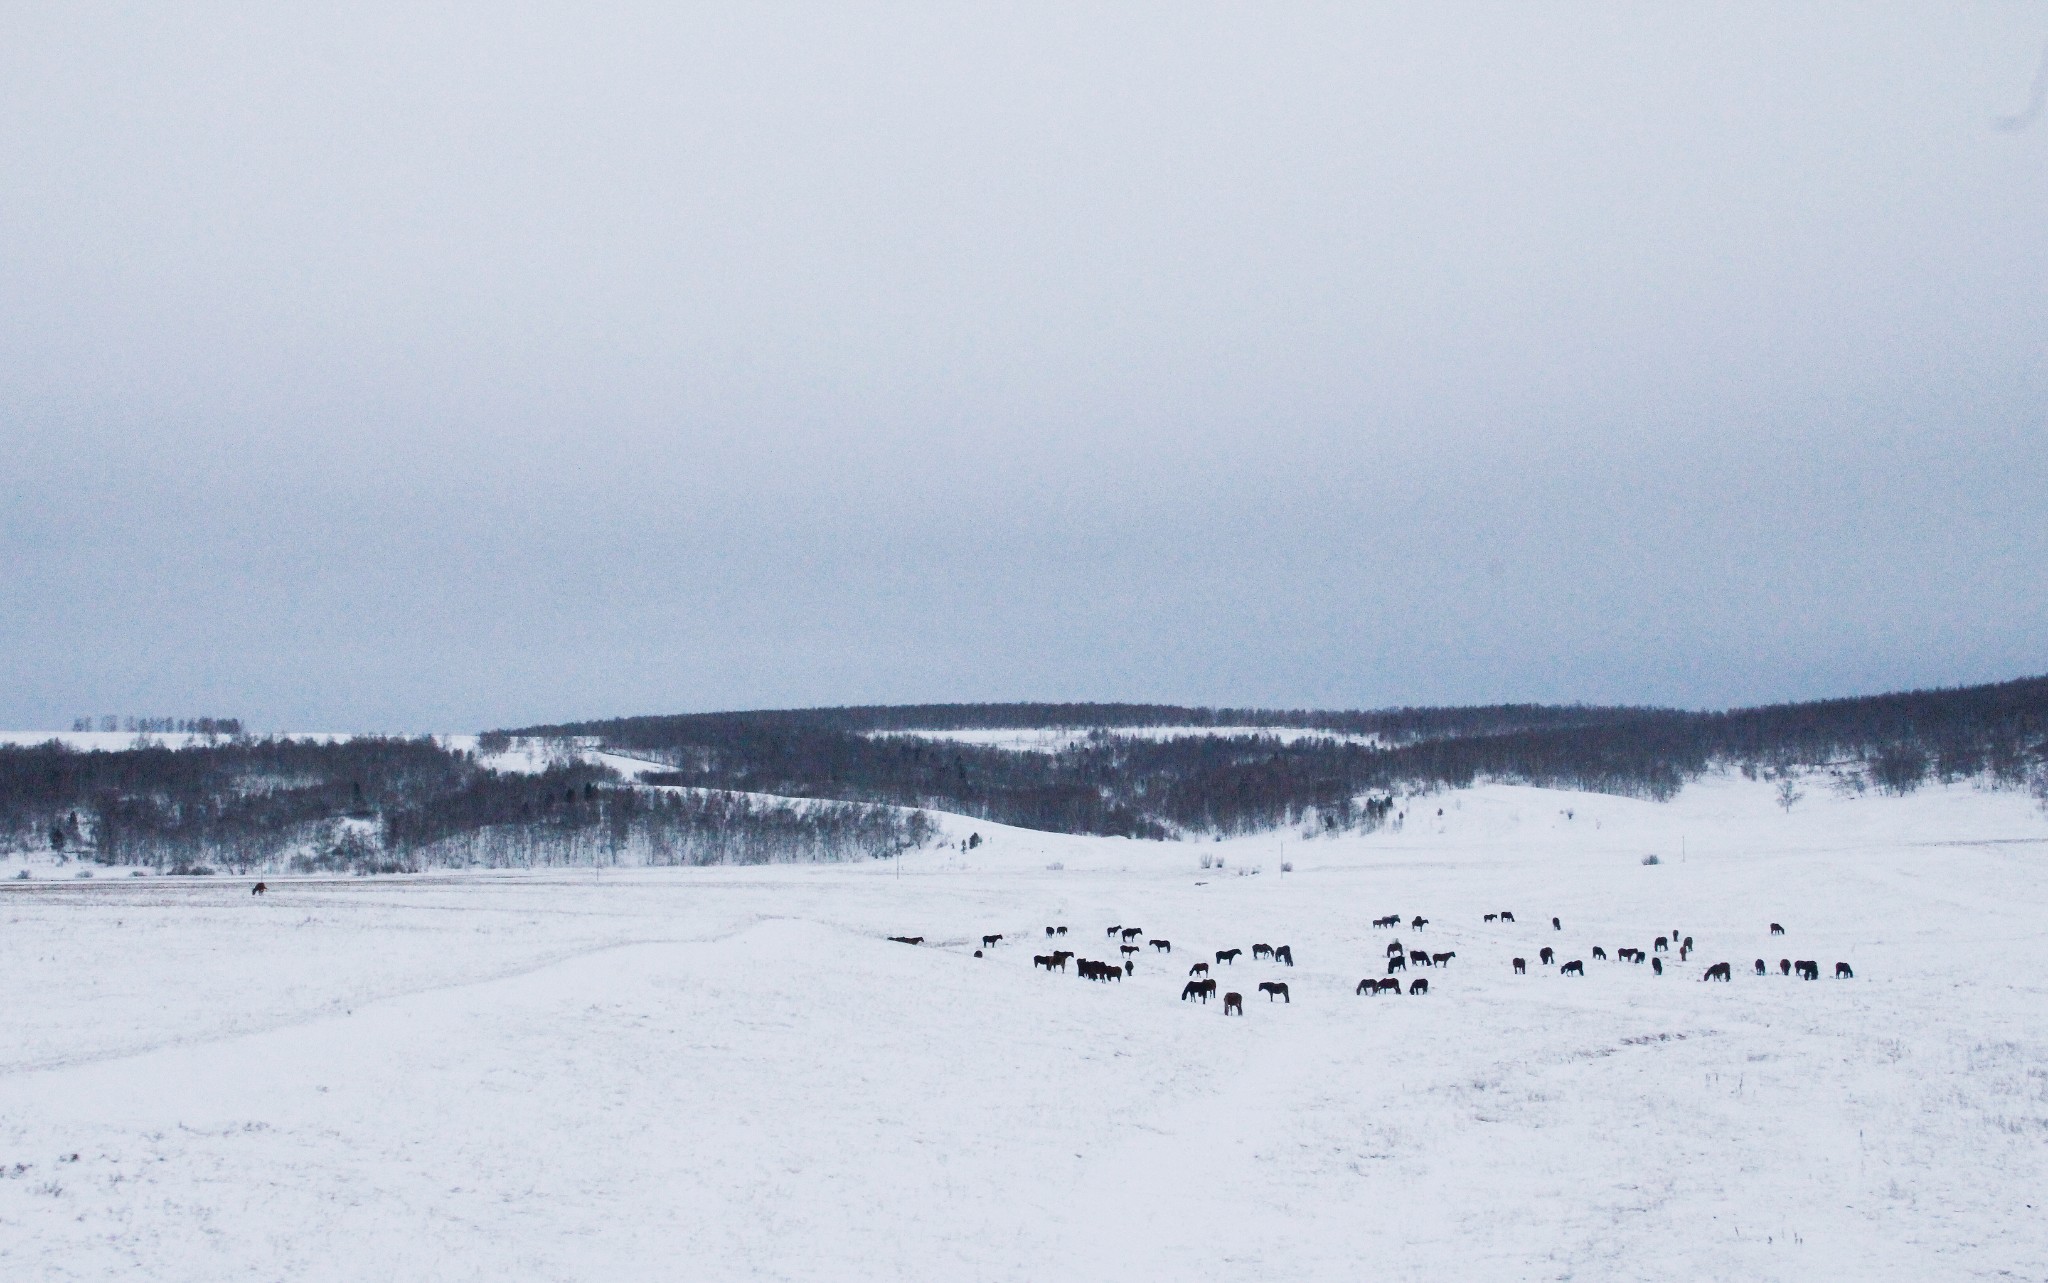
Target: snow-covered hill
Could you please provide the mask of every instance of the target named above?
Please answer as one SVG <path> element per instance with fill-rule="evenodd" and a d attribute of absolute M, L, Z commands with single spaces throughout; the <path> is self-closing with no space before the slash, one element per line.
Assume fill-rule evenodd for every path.
<path fill-rule="evenodd" d="M 2048 820 L 2029 796 L 1953 785 L 1902 797 L 1840 797 L 1815 780 L 1788 814 L 1765 783 L 1725 777 L 1691 787 L 1669 804 L 1496 786 L 1408 800 L 1400 832 L 1166 845 L 1029 833 L 953 816 L 950 844 L 886 865 L 276 880 L 261 899 L 236 880 L 0 883 L 7 1038 L 0 1048 L 0 1259 L 23 1278 L 1108 1279 L 1898 1279 L 2040 1277 L 2048 1257 L 2048 931 Z M 1118 957 L 1103 929 L 1126 924 L 1173 943 L 1170 955 L 1141 944 L 1131 979 L 1107 986 L 1032 967 L 1051 923 L 1082 956 Z M 1405 946 L 1456 954 L 1422 997 L 1356 997 L 1397 934 Z M 1665 972 L 1592 958 L 1676 930 L 1699 950 Z M 1178 997 L 1197 959 L 1247 999 L 1242 1019 Z M 1854 980 L 1803 982 L 1776 975 L 1778 957 L 1852 964 Z M 1580 979 L 1535 964 L 1544 946 L 1588 964 Z M 1258 942 L 1292 945 L 1293 969 L 1249 958 Z M 1369 925 L 1394 912 L 1431 919 L 1419 933 Z M 1732 983 L 1701 983 L 1705 964 L 1727 960 Z M 1288 982 L 1291 1003 L 1263 999 L 1260 980 Z"/>

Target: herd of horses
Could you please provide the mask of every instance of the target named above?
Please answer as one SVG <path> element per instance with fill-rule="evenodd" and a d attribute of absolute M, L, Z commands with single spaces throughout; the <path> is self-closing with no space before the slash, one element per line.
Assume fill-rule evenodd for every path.
<path fill-rule="evenodd" d="M 1670 952 L 1675 941 L 1678 961 L 1686 961 L 1695 948 L 1694 938 L 1675 928 L 1667 935 L 1655 936 L 1650 954 L 1639 948 L 1623 947 L 1615 950 L 1612 960 L 1641 965 L 1647 960 L 1654 974 L 1662 976 L 1665 962 L 1659 955 Z M 1821 966 L 1817 961 L 1780 958 L 1778 972 L 1786 977 L 1796 973 L 1803 979 L 1818 980 Z M 1707 967 L 1701 977 L 1702 981 L 1732 982 L 1733 964 L 1720 962 Z M 1560 975 L 1585 976 L 1584 961 L 1577 959 L 1559 965 Z M 1833 973 L 1836 979 L 1854 979 L 1854 972 L 1848 962 L 1837 962 Z M 1557 964 L 1555 950 L 1545 946 L 1538 953 L 1539 962 L 1546 966 Z M 1764 976 L 1771 972 L 1767 961 L 1760 957 L 1753 961 L 1753 975 Z M 1511 963 L 1514 974 L 1527 974 L 1527 959 L 1515 956 Z M 1595 961 L 1609 961 L 1609 955 L 1602 946 L 1592 946 L 1591 955 Z M 1768 926 L 1773 937 L 1786 935 L 1785 927 L 1773 921 Z M 1561 922 L 1553 917 L 1553 928 L 1561 930 Z M 1502 914 L 1500 920 L 1513 921 L 1512 915 Z M 1487 915 L 1488 922 L 1495 920 L 1496 915 Z"/>
<path fill-rule="evenodd" d="M 1033 956 L 1033 968 L 1066 973 L 1070 961 L 1078 977 L 1098 983 L 1122 980 L 1135 974 L 1135 958 L 1147 945 L 1158 955 L 1172 955 L 1173 943 L 1167 938 L 1148 938 L 1142 928 L 1118 924 L 1107 927 L 1104 939 L 1117 945 L 1120 957 L 1114 961 L 1091 960 L 1064 949 Z M 1454 950 L 1432 951 L 1407 947 L 1398 938 L 1386 945 L 1385 976 L 1360 979 L 1354 995 L 1403 994 L 1402 981 L 1395 975 L 1412 967 L 1446 968 L 1458 956 Z M 1614 950 L 1612 961 L 1648 964 L 1656 975 L 1664 974 L 1664 955 L 1673 952 L 1681 963 L 1695 950 L 1694 938 L 1676 929 L 1655 937 L 1650 951 L 1626 946 Z M 1182 1000 L 1208 1003 L 1220 991 L 1211 967 L 1234 966 L 1244 951 L 1236 947 L 1214 951 L 1214 962 L 1194 961 L 1180 995 Z M 1260 942 L 1251 947 L 1252 958 L 1294 967 L 1292 947 Z M 1547 946 L 1537 951 L 1541 966 L 1557 965 L 1560 975 L 1584 977 L 1585 961 L 1578 958 L 1558 964 L 1555 949 Z M 1817 981 L 1821 970 L 1818 961 L 1779 959 L 1778 973 Z M 1292 1003 L 1288 983 L 1270 980 L 1256 986 L 1272 1002 Z M 1720 961 L 1707 967 L 1700 980 L 1730 982 L 1734 972 L 1730 963 Z M 1243 1015 L 1243 996 L 1237 992 L 1221 993 L 1224 1015 Z M 1373 918 L 1374 929 L 1401 929 L 1402 914 Z M 1428 978 L 1412 977 L 1405 992 L 1414 997 L 1430 992 Z M 1006 939 L 1000 932 L 982 936 L 977 958 Z M 1512 911 L 1485 913 L 1484 923 L 1515 924 Z M 1430 920 L 1416 914 L 1405 924 L 1410 932 L 1421 933 Z M 1855 978 L 1848 962 L 1838 962 L 1833 973 L 1838 980 Z M 1056 940 L 1069 934 L 1066 925 L 1044 927 L 1045 937 Z M 1527 975 L 1528 959 L 1513 957 L 1513 974 Z M 1767 975 L 1771 969 L 1764 958 L 1756 958 L 1753 965 L 1754 975 Z M 892 941 L 915 945 L 924 943 L 923 936 L 891 936 Z M 1610 961 L 1607 949 L 1594 945 L 1590 954 L 1595 961 Z M 1771 936 L 1786 935 L 1784 926 L 1770 923 Z M 1551 917 L 1553 930 L 1563 931 L 1560 918 Z"/>

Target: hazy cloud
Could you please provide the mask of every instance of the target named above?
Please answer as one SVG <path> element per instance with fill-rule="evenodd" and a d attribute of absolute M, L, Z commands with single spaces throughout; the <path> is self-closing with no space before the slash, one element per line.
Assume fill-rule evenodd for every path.
<path fill-rule="evenodd" d="M 1030 697 L 1340 704 L 1540 698 L 1723 703 L 2041 672 L 2048 629 L 2048 133 L 1994 127 L 2031 85 L 2048 17 L 2035 7 L 1725 5 L 1679 10 L 1474 5 L 404 5 L 320 13 L 280 6 L 10 6 L 0 54 L 0 628 L 0 723 L 49 726 L 94 712 L 239 713 L 258 726 L 448 728 L 617 712 L 857 701 Z"/>

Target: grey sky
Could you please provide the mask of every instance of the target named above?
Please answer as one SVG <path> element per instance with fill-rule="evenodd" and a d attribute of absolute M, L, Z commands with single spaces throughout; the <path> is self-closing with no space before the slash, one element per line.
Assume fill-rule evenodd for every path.
<path fill-rule="evenodd" d="M 340 7 L 4 5 L 0 102 L 0 725 L 52 726 L 84 713 L 239 713 L 259 727 L 458 729 L 580 715 L 842 702 L 1065 697 L 1336 705 L 1536 699 L 1718 704 L 2005 677 L 2048 668 L 2048 126 L 1994 128 L 2025 103 L 2048 27 L 2042 4 L 1913 5 L 516 5 L 407 3 Z"/>

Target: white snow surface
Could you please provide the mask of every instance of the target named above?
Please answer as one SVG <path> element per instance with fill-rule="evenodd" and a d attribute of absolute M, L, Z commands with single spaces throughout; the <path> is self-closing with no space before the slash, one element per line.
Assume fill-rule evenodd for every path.
<path fill-rule="evenodd" d="M 1902 1280 L 2040 1278 L 2048 1271 L 2048 822 L 2027 795 L 1954 786 L 1897 798 L 1814 795 L 1782 813 L 1767 784 L 1726 777 L 1661 804 L 1497 785 L 1412 799 L 1400 833 L 1159 844 L 1038 834 L 949 817 L 949 833 L 985 840 L 862 865 L 273 879 L 259 899 L 242 879 L 109 878 L 0 885 L 0 1272 L 21 1279 L 673 1279 Z M 1084 957 L 1116 957 L 1103 929 L 1128 924 L 1174 944 L 1111 986 L 1033 969 L 1049 923 Z M 1456 955 L 1421 997 L 1354 997 L 1392 940 Z M 1190 964 L 1231 946 L 1248 952 L 1218 976 L 1246 998 L 1243 1018 L 1177 998 Z M 1676 929 L 1700 949 L 1665 972 L 1590 958 Z M 1587 963 L 1583 980 L 1535 965 L 1544 945 Z M 1778 957 L 1818 960 L 1821 982 L 1778 977 Z M 1291 944 L 1298 967 L 1251 960 L 1256 943 Z M 1286 980 L 1298 1002 L 1267 1002 L 1259 981 Z M 1726 960 L 1733 983 L 1700 983 L 1703 966 Z"/>

